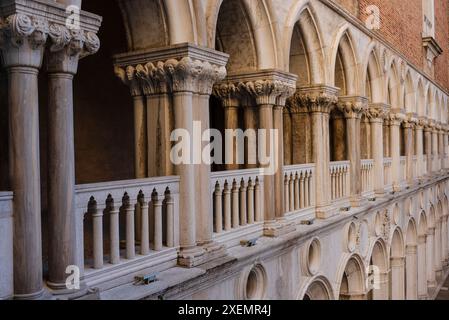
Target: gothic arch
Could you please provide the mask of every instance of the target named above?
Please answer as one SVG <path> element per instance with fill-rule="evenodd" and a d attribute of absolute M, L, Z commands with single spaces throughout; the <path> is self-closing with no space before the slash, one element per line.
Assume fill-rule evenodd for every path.
<path fill-rule="evenodd" d="M 284 44 L 285 50 L 284 54 L 285 58 L 285 63 L 284 68 L 292 73 L 299 74 L 298 85 L 320 84 L 325 83 L 324 53 L 320 34 L 312 8 L 309 4 L 300 2 L 292 11 L 287 20 Z"/>
<path fill-rule="evenodd" d="M 337 272 L 336 284 L 336 288 L 338 288 L 338 297 L 342 300 L 355 300 L 364 299 L 365 295 L 366 287 L 366 270 L 362 258 L 357 254 L 352 255 L 348 255 L 343 258 L 343 263 L 340 264 L 340 268 Z"/>
<path fill-rule="evenodd" d="M 379 280 L 379 287 L 375 288 L 368 292 L 368 299 L 373 300 L 383 300 L 387 299 L 388 295 L 388 283 L 381 281 L 383 276 L 384 278 L 388 272 L 389 266 L 388 254 L 387 249 L 385 242 L 381 237 L 371 243 L 373 243 L 370 251 L 369 258 L 369 270 L 368 274 L 372 274 L 374 276 L 374 280 Z M 375 272 L 379 272 L 377 276 Z M 376 279 L 378 275 L 379 279 Z"/>
<path fill-rule="evenodd" d="M 415 221 L 412 217 L 408 224 L 406 236 L 406 262 L 405 260 L 406 279 L 405 283 L 406 287 L 406 296 L 407 300 L 416 300 L 418 297 L 418 263 L 417 250 L 418 240 L 417 238 L 418 234 Z"/>
<path fill-rule="evenodd" d="M 330 58 L 330 65 L 331 83 L 335 86 L 340 88 L 340 95 L 344 96 L 357 95 L 360 91 L 358 80 L 358 62 L 357 51 L 355 48 L 354 42 L 348 24 L 344 24 L 338 31 L 334 39 L 336 39 L 333 48 L 336 48 L 332 52 Z"/>
<path fill-rule="evenodd" d="M 393 232 L 391 240 L 390 249 L 390 264 L 391 268 L 390 275 L 390 296 L 392 300 L 404 300 L 405 296 L 405 290 L 404 271 L 405 267 L 404 262 L 405 252 L 404 247 L 405 249 L 403 234 L 400 228 L 398 226 Z"/>
<path fill-rule="evenodd" d="M 417 113 L 416 96 L 417 91 L 412 77 L 411 74 L 410 70 L 408 70 L 405 80 L 404 100 L 405 108 L 407 113 Z"/>
<path fill-rule="evenodd" d="M 383 87 L 384 76 L 381 64 L 375 49 L 375 43 L 373 42 L 368 46 L 367 54 L 365 60 L 363 64 L 362 75 L 362 88 L 365 88 L 363 95 L 369 98 L 370 102 L 375 103 L 380 103 L 385 101 Z"/>
<path fill-rule="evenodd" d="M 189 34 L 193 34 L 191 19 L 184 21 L 186 14 L 191 12 L 188 8 L 181 14 L 177 22 L 177 26 L 184 22 L 184 32 L 187 34 L 183 37 L 179 35 L 179 27 L 175 28 L 174 19 L 169 19 L 171 10 L 175 9 L 167 6 L 165 0 L 132 0 L 134 1 L 119 0 L 118 4 L 120 8 L 127 33 L 128 47 L 129 50 L 134 50 L 163 47 L 174 43 L 183 41 L 175 41 L 178 39 L 184 38 L 184 42 L 194 42 Z M 188 6 L 188 2 L 182 2 L 181 6 Z M 170 17 L 175 17 L 175 14 Z"/>
<path fill-rule="evenodd" d="M 297 296 L 297 300 L 335 300 L 334 296 L 332 286 L 327 278 L 323 276 L 317 276 L 310 279 L 304 284 L 302 288 L 299 292 Z"/>
<path fill-rule="evenodd" d="M 417 108 L 417 112 L 419 117 L 424 117 L 426 114 L 426 95 L 424 82 L 422 78 L 420 77 L 418 81 L 418 85 L 417 89 L 418 91 Z"/>
<path fill-rule="evenodd" d="M 398 68 L 394 60 L 392 60 L 389 66 L 387 77 L 386 85 L 387 99 L 387 103 L 393 107 L 391 108 L 402 108 L 403 104 L 400 102 L 402 101 L 401 94 L 401 86 Z"/>
<path fill-rule="evenodd" d="M 230 61 L 228 67 L 230 71 L 239 71 L 247 69 L 252 70 L 274 68 L 277 66 L 277 56 L 273 30 L 269 12 L 267 7 L 265 1 L 238 0 L 211 0 L 206 9 L 206 20 L 208 33 L 207 38 L 207 43 L 209 47 L 216 48 L 216 39 L 219 40 L 224 48 L 218 48 L 231 55 Z M 248 56 L 250 60 L 237 61 L 242 59 L 244 56 Z M 224 19 L 219 19 L 222 12 L 227 17 Z M 219 34 L 221 29 L 224 34 Z"/>

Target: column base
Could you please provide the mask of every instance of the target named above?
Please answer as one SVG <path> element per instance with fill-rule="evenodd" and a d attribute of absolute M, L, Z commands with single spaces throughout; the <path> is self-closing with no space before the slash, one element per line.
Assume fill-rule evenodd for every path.
<path fill-rule="evenodd" d="M 294 223 L 293 222 L 289 222 L 282 218 L 277 220 L 266 222 L 264 226 L 264 236 L 273 238 L 290 233 L 296 231 L 296 227 Z"/>
<path fill-rule="evenodd" d="M 428 300 L 428 295 L 419 295 L 418 298 L 418 300 Z"/>
<path fill-rule="evenodd" d="M 193 268 L 223 257 L 227 254 L 226 247 L 223 245 L 213 241 L 196 247 L 183 250 L 183 249 L 179 252 L 178 259 L 178 265 L 189 268 Z"/>
<path fill-rule="evenodd" d="M 88 289 L 84 281 L 82 279 L 80 282 L 80 288 L 78 289 L 68 289 L 66 283 L 56 283 L 48 281 L 46 283 L 48 287 L 53 295 L 65 295 L 80 294 L 78 293 L 84 290 L 84 291 Z"/>
<path fill-rule="evenodd" d="M 379 189 L 374 191 L 376 199 L 377 198 L 381 198 L 385 196 L 386 192 L 387 191 L 383 188 L 381 189 Z"/>
<path fill-rule="evenodd" d="M 316 218 L 318 219 L 322 219 L 322 220 L 331 218 L 338 215 L 338 213 L 332 205 L 328 205 L 330 206 L 318 207 L 317 206 L 316 213 Z"/>
<path fill-rule="evenodd" d="M 437 270 L 436 273 L 436 278 L 438 279 L 442 279 L 443 275 L 443 270 Z"/>
<path fill-rule="evenodd" d="M 43 289 L 39 291 L 34 293 L 26 294 L 14 294 L 14 299 L 17 300 L 38 300 L 44 297 L 45 290 Z"/>

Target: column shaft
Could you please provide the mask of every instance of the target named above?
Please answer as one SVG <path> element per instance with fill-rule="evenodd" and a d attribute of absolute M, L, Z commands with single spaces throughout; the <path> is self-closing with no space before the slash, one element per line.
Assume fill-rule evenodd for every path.
<path fill-rule="evenodd" d="M 374 184 L 375 192 L 377 196 L 383 196 L 385 192 L 384 179 L 384 162 L 383 137 L 383 123 L 382 119 L 378 118 L 371 119 L 371 145 L 372 155 L 374 162 Z"/>

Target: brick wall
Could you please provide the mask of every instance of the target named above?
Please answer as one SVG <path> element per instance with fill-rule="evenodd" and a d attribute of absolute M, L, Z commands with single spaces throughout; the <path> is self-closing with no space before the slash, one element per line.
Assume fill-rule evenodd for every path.
<path fill-rule="evenodd" d="M 419 68 L 423 68 L 422 24 L 422 0 L 354 0 L 358 1 L 358 15 L 361 21 L 366 21 L 367 17 L 366 8 L 371 5 L 376 5 L 380 10 L 381 28 L 378 32 L 390 43 L 401 52 L 414 64 Z M 449 0 L 435 0 L 435 35 L 438 43 L 444 51 L 443 55 L 437 58 L 435 68 L 435 80 L 444 87 L 449 90 Z M 353 9 L 353 1 L 349 0 L 334 0 L 338 3 L 354 14 L 357 10 Z"/>

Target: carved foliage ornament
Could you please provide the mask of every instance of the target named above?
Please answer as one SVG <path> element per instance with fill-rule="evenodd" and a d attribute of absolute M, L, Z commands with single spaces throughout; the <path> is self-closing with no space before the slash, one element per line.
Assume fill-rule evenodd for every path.
<path fill-rule="evenodd" d="M 123 82 L 131 87 L 133 93 L 139 88 L 145 95 L 164 93 L 168 91 L 181 92 L 185 91 L 211 95 L 212 87 L 215 82 L 223 80 L 226 76 L 226 70 L 224 66 L 213 65 L 206 61 L 194 60 L 188 57 L 185 57 L 179 60 L 171 59 L 164 62 L 148 63 L 144 65 L 140 64 L 136 66 L 128 66 L 124 68 L 115 66 L 115 73 Z"/>
<path fill-rule="evenodd" d="M 288 104 L 290 108 L 301 110 L 306 110 L 309 112 L 313 112 L 330 113 L 337 104 L 338 100 L 337 96 L 323 92 L 319 93 L 308 93 L 296 92 L 294 96 L 288 100 Z"/>
<path fill-rule="evenodd" d="M 68 47 L 71 55 L 79 54 L 83 57 L 97 52 L 100 47 L 100 41 L 97 35 L 92 32 L 86 32 L 82 30 L 68 30 L 65 26 L 56 24 L 49 24 L 48 21 L 38 17 L 21 14 L 14 14 L 4 19 L 0 20 L 0 46 L 3 47 L 10 45 L 17 48 L 21 47 L 27 40 L 33 50 L 45 45 L 49 36 L 51 41 L 50 48 L 50 52 L 55 52 Z"/>

